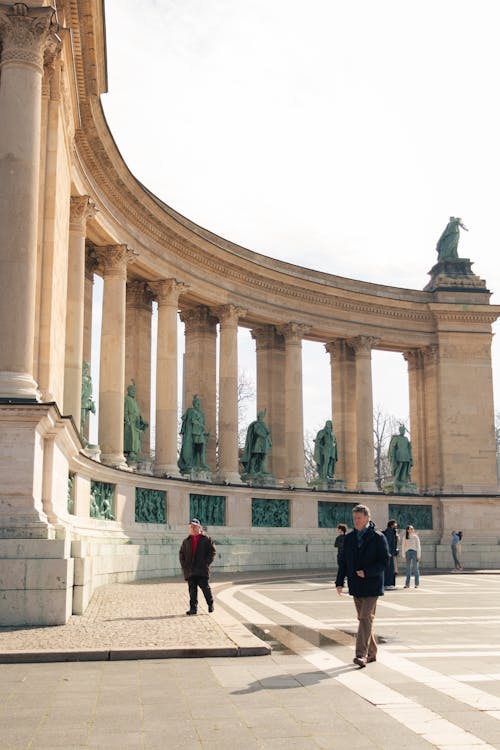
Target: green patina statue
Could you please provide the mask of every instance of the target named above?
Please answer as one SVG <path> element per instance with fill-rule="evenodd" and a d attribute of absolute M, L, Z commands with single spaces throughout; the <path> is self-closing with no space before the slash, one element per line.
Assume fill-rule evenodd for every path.
<path fill-rule="evenodd" d="M 124 404 L 124 452 L 128 463 L 136 460 L 141 451 L 141 445 L 142 435 L 149 425 L 148 422 L 144 421 L 140 413 L 139 406 L 136 399 L 136 387 L 133 380 L 132 384 L 128 386 Z"/>
<path fill-rule="evenodd" d="M 462 222 L 462 218 L 451 217 L 437 244 L 438 261 L 455 260 L 459 258 L 457 249 L 460 236 L 460 227 L 466 231 L 469 231 Z"/>
<path fill-rule="evenodd" d="M 246 476 L 254 476 L 260 474 L 268 474 L 266 467 L 266 458 L 272 446 L 271 435 L 270 431 L 264 421 L 266 409 L 258 413 L 257 419 L 248 426 L 246 438 L 245 446 L 240 460 L 245 470 Z"/>
<path fill-rule="evenodd" d="M 96 413 L 96 408 L 92 396 L 92 383 L 90 373 L 90 366 L 88 362 L 84 361 L 82 367 L 82 380 L 81 403 L 81 410 L 80 433 L 83 436 L 87 418 L 89 412 Z"/>
<path fill-rule="evenodd" d="M 332 421 L 328 420 L 323 428 L 319 430 L 315 439 L 314 458 L 319 479 L 325 481 L 332 480 L 334 476 L 336 463 L 338 459 L 338 450 L 336 438 L 333 429 Z"/>
<path fill-rule="evenodd" d="M 405 426 L 401 424 L 399 428 L 399 434 L 392 436 L 389 445 L 389 459 L 391 466 L 395 488 L 409 483 L 410 477 L 410 471 L 413 464 L 412 452 L 411 447 L 411 443 L 405 435 L 406 430 Z"/>
<path fill-rule="evenodd" d="M 203 471 L 211 471 L 205 462 L 206 447 L 210 434 L 205 428 L 205 418 L 201 406 L 201 401 L 198 395 L 194 395 L 191 407 L 186 410 L 182 417 L 182 423 L 180 433 L 182 436 L 182 443 L 178 462 L 178 466 L 181 474 L 189 474 L 194 468 Z"/>

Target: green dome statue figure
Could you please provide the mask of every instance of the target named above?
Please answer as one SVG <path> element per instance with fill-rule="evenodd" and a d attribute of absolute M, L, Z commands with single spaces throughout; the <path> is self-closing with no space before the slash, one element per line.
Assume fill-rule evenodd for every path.
<path fill-rule="evenodd" d="M 327 420 L 323 429 L 319 430 L 315 439 L 314 458 L 319 479 L 326 482 L 333 479 L 335 471 L 335 465 L 338 459 L 338 450 L 336 438 L 332 428 L 332 420 Z"/>
<path fill-rule="evenodd" d="M 141 451 L 141 445 L 142 435 L 149 425 L 148 422 L 144 421 L 140 413 L 139 406 L 136 400 L 136 389 L 135 382 L 132 380 L 132 384 L 128 386 L 124 404 L 124 452 L 128 463 L 136 460 Z"/>
<path fill-rule="evenodd" d="M 461 218 L 454 217 L 450 217 L 450 220 L 438 241 L 436 249 L 438 254 L 438 261 L 455 260 L 459 258 L 457 249 L 460 236 L 460 228 L 468 231 Z"/>
<path fill-rule="evenodd" d="M 182 417 L 182 423 L 180 433 L 182 436 L 182 443 L 178 463 L 178 467 L 181 474 L 189 474 L 193 469 L 197 469 L 201 471 L 211 471 L 205 462 L 206 447 L 210 434 L 205 429 L 205 419 L 203 411 L 201 409 L 201 400 L 197 394 L 193 396 L 192 406 L 187 409 Z"/>
<path fill-rule="evenodd" d="M 268 474 L 266 467 L 266 458 L 272 446 L 271 435 L 270 431 L 264 421 L 266 409 L 258 413 L 257 420 L 250 424 L 247 430 L 245 446 L 240 460 L 245 470 L 244 476 L 250 477 L 260 474 Z"/>
<path fill-rule="evenodd" d="M 399 488 L 403 485 L 409 484 L 411 466 L 413 466 L 413 460 L 412 456 L 411 443 L 405 435 L 406 430 L 405 426 L 401 424 L 399 428 L 399 434 L 391 437 L 388 454 L 394 481 L 395 488 Z"/>

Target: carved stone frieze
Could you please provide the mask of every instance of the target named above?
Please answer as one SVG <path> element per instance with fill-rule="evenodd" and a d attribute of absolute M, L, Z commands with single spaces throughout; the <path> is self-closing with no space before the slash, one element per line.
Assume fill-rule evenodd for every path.
<path fill-rule="evenodd" d="M 34 66 L 41 74 L 43 71 L 44 57 L 47 50 L 52 57 L 60 51 L 60 41 L 57 35 L 59 28 L 57 23 L 54 9 L 50 7 L 29 8 L 23 3 L 14 3 L 13 5 L 0 5 L 0 40 L 2 51 L 0 63 L 2 67 L 8 64 L 18 64 Z"/>

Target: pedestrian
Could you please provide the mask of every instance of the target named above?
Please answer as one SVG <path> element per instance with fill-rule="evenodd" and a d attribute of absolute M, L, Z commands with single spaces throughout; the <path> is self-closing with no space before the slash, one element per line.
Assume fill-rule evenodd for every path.
<path fill-rule="evenodd" d="M 190 535 L 183 540 L 179 552 L 179 558 L 185 579 L 188 583 L 190 606 L 185 615 L 196 615 L 198 606 L 198 586 L 202 591 L 210 612 L 214 612 L 214 604 L 213 595 L 209 584 L 210 566 L 215 557 L 216 549 L 212 539 L 203 532 L 201 524 L 197 518 L 192 518 L 189 525 Z"/>
<path fill-rule="evenodd" d="M 356 655 L 353 661 L 361 668 L 372 662 L 376 661 L 377 647 L 373 631 L 373 625 L 378 597 L 384 595 L 384 573 L 388 559 L 388 550 L 386 538 L 370 519 L 370 510 L 367 506 L 359 504 L 353 508 L 353 530 L 345 535 L 343 552 L 340 558 L 336 581 L 337 595 L 342 596 L 344 579 L 347 575 L 349 594 L 353 596 L 359 623 L 356 641 Z"/>
<path fill-rule="evenodd" d="M 339 564 L 340 558 L 342 554 L 343 550 L 345 535 L 347 531 L 347 527 L 346 524 L 340 523 L 337 528 L 338 534 L 335 540 L 334 545 L 337 550 L 337 565 Z"/>
<path fill-rule="evenodd" d="M 421 547 L 420 540 L 412 525 L 408 525 L 402 541 L 402 554 L 403 562 L 406 562 L 406 579 L 404 588 L 409 588 L 412 571 L 414 569 L 415 588 L 419 587 L 420 572 L 419 571 L 419 564 L 421 557 Z"/>
<path fill-rule="evenodd" d="M 463 570 L 463 568 L 460 559 L 461 546 L 461 542 L 463 535 L 462 531 L 458 531 L 452 530 L 452 538 L 451 549 L 453 557 L 454 562 L 455 570 Z"/>
<path fill-rule="evenodd" d="M 386 528 L 383 532 L 387 540 L 389 552 L 389 558 L 387 567 L 385 572 L 384 587 L 387 590 L 396 590 L 396 577 L 395 562 L 399 551 L 398 547 L 399 541 L 397 531 L 397 521 L 394 519 L 390 519 L 387 524 Z"/>

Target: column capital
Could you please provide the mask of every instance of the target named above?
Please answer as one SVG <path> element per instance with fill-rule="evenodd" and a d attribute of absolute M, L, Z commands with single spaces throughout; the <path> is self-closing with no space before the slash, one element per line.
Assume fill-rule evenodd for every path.
<path fill-rule="evenodd" d="M 174 278 L 171 278 L 158 281 L 148 282 L 149 287 L 151 290 L 159 305 L 163 305 L 172 306 L 177 308 L 180 295 L 184 293 L 189 289 L 189 285 Z"/>
<path fill-rule="evenodd" d="M 2 50 L 0 68 L 10 64 L 34 67 L 38 72 L 43 73 L 44 55 L 46 51 L 50 50 L 52 54 L 58 54 L 61 48 L 60 40 L 57 34 L 59 29 L 54 8 L 50 7 L 43 7 L 29 8 L 24 3 L 0 4 L 0 39 Z"/>
<path fill-rule="evenodd" d="M 142 280 L 134 280 L 127 283 L 126 296 L 128 307 L 137 308 L 147 308 L 151 309 L 151 304 L 153 296 L 151 291 L 147 282 Z"/>
<path fill-rule="evenodd" d="M 425 364 L 437 364 L 439 360 L 439 348 L 437 344 L 432 344 L 422 349 L 423 358 Z"/>
<path fill-rule="evenodd" d="M 347 339 L 346 343 L 355 351 L 356 355 L 361 355 L 370 356 L 372 348 L 381 340 L 377 338 L 370 336 L 365 335 L 361 335 L 353 338 Z"/>
<path fill-rule="evenodd" d="M 76 231 L 84 233 L 86 229 L 86 221 L 96 215 L 98 210 L 87 194 L 82 196 L 71 196 L 70 201 L 70 231 Z"/>
<path fill-rule="evenodd" d="M 127 276 L 127 265 L 139 254 L 132 250 L 125 244 L 119 244 L 107 246 L 94 247 L 92 254 L 97 262 L 99 268 L 105 277 L 126 280 Z"/>
<path fill-rule="evenodd" d="M 285 337 L 287 344 L 292 343 L 296 344 L 300 343 L 305 334 L 311 330 L 311 326 L 296 322 L 291 322 L 277 327 L 278 332 Z"/>
<path fill-rule="evenodd" d="M 180 319 L 185 325 L 185 329 L 186 333 L 193 333 L 205 331 L 216 326 L 217 319 L 211 315 L 209 308 L 205 306 L 197 306 L 199 307 L 181 310 L 180 315 Z"/>
<path fill-rule="evenodd" d="M 418 367 L 422 361 L 422 355 L 423 353 L 421 349 L 409 349 L 411 350 L 406 350 L 402 352 L 403 357 L 408 364 L 409 369 Z"/>
<path fill-rule="evenodd" d="M 247 310 L 243 308 L 235 306 L 234 304 L 226 304 L 213 309 L 212 312 L 218 319 L 220 324 L 224 326 L 229 326 L 238 327 L 238 322 L 240 317 L 245 317 Z"/>
<path fill-rule="evenodd" d="M 337 338 L 325 343 L 324 346 L 327 353 L 330 354 L 332 361 L 339 361 L 347 356 L 348 348 L 346 339 L 341 338 Z"/>

